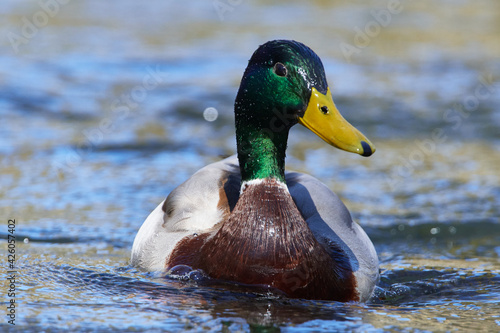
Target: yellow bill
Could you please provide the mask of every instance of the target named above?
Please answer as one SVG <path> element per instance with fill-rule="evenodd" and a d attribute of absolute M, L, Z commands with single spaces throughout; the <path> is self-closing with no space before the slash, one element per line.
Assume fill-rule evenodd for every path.
<path fill-rule="evenodd" d="M 371 156 L 375 151 L 375 147 L 362 133 L 345 120 L 337 109 L 333 101 L 329 87 L 325 96 L 313 87 L 310 99 L 306 110 L 303 117 L 299 117 L 299 123 L 306 127 L 328 143 L 340 149 L 359 154 L 363 156 Z"/>

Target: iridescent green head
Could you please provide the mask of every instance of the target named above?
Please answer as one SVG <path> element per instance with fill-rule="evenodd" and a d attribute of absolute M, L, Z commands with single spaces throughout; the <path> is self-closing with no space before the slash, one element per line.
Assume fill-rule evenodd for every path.
<path fill-rule="evenodd" d="M 235 103 L 235 115 L 238 155 L 243 181 L 260 178 L 273 177 L 284 182 L 284 161 L 289 129 L 297 123 L 301 123 L 330 144 L 344 150 L 358 153 L 364 156 L 370 156 L 375 150 L 372 144 L 357 130 L 344 120 L 334 105 L 327 83 L 321 59 L 309 48 L 300 42 L 285 40 L 275 40 L 263 44 L 254 52 L 244 73 Z"/>

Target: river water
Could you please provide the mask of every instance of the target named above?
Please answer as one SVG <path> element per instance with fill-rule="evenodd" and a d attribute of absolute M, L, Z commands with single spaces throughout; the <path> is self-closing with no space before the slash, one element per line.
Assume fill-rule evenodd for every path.
<path fill-rule="evenodd" d="M 7 241 L 2 241 L 2 318 L 1 331 L 166 331 L 263 332 L 500 331 L 500 3 L 496 1 L 340 1 L 284 2 L 219 1 L 194 3 L 153 0 L 143 4 L 135 1 L 3 1 L 0 11 L 2 32 L 0 59 L 0 211 L 2 239 L 15 235 L 15 262 L 9 267 Z M 163 278 L 136 270 L 128 265 L 133 238 L 144 219 L 173 188 L 203 166 L 235 152 L 233 102 L 246 62 L 259 44 L 278 38 L 301 40 L 321 56 L 335 100 L 342 114 L 377 145 L 377 153 L 368 159 L 334 149 L 303 128 L 292 129 L 287 156 L 287 168 L 315 175 L 337 193 L 374 242 L 381 261 L 381 280 L 372 299 L 367 304 L 345 304 L 321 301 L 293 300 L 262 291 Z M 9 324 L 8 309 L 12 298 L 15 302 L 15 326 Z M 15 220 L 15 227 L 9 229 L 8 220 Z M 14 268 L 15 282 L 8 280 Z M 7 294 L 14 287 L 15 297 Z"/>

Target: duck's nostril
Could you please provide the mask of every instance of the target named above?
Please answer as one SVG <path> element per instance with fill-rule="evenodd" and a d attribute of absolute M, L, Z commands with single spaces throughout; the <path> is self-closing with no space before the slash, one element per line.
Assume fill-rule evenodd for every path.
<path fill-rule="evenodd" d="M 367 142 L 363 141 L 361 141 L 362 149 L 363 147 L 363 152 L 362 156 L 371 156 L 373 152 L 370 146 Z"/>
<path fill-rule="evenodd" d="M 320 108 L 323 114 L 328 114 L 329 110 L 330 109 L 326 106 L 323 106 Z"/>

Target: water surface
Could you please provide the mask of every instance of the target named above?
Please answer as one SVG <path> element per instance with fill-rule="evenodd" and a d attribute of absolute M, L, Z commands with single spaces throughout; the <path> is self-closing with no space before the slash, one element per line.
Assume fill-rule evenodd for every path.
<path fill-rule="evenodd" d="M 4 1 L 0 12 L 3 37 L 0 58 L 0 216 L 5 223 L 0 235 L 8 237 L 7 219 L 16 219 L 17 312 L 15 329 L 27 331 L 254 331 L 258 332 L 375 331 L 500 331 L 500 131 L 500 62 L 500 9 L 497 1 L 451 3 L 447 1 L 401 2 L 401 7 L 386 17 L 388 1 L 278 2 L 231 2 L 222 13 L 211 3 L 198 4 L 151 1 L 144 5 L 129 1 L 103 3 L 96 0 L 61 4 L 48 13 L 38 3 Z M 337 106 L 348 120 L 375 142 L 377 153 L 368 159 L 336 150 L 302 128 L 292 128 L 286 167 L 316 176 L 337 193 L 373 240 L 381 261 L 381 280 L 372 299 L 366 305 L 291 299 L 258 290 L 163 278 L 136 270 L 127 265 L 134 236 L 145 218 L 172 189 L 203 166 L 235 152 L 233 102 L 246 62 L 259 44 L 274 38 L 296 39 L 312 47 L 322 58 Z M 215 121 L 206 121 L 202 113 L 208 106 L 218 109 Z M 2 305 L 8 305 L 7 280 L 2 279 Z M 26 21 L 34 22 L 40 26 L 27 35 Z M 15 330 L 4 318 L 0 324 L 3 330 Z M 370 32 L 366 40 L 356 36 L 360 30 Z M 23 42 L 11 43 L 14 35 L 22 37 Z"/>

